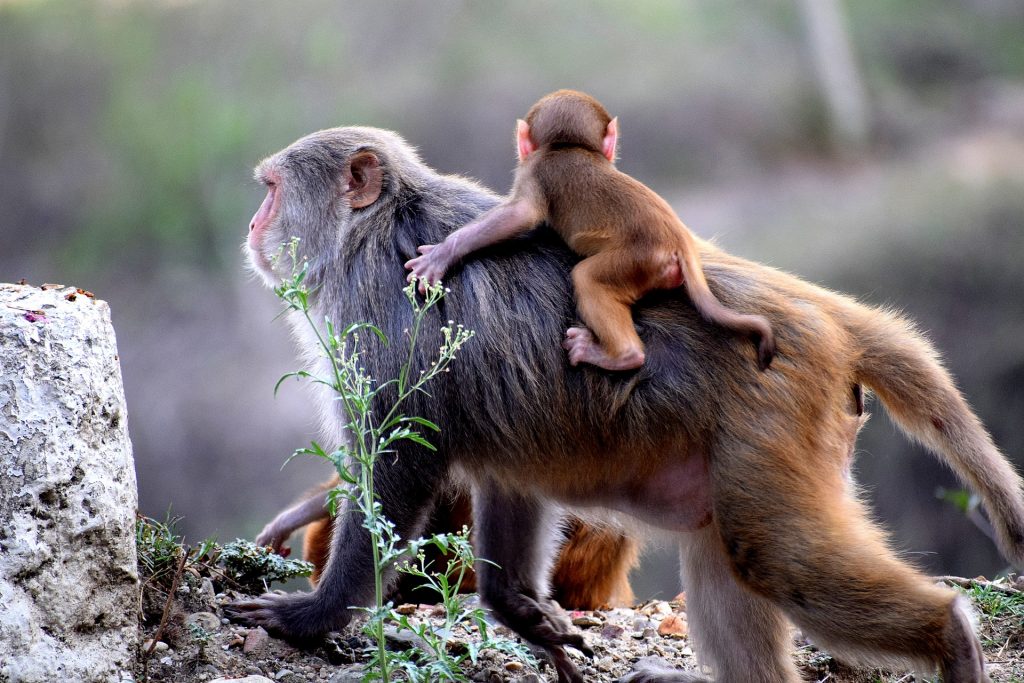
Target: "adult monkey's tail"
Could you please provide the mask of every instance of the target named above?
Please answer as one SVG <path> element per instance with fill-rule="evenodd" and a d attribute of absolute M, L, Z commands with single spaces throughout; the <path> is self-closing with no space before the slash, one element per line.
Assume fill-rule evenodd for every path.
<path fill-rule="evenodd" d="M 994 444 L 989 434 L 969 406 L 940 362 L 932 345 L 906 320 L 892 312 L 858 307 L 842 312 L 860 355 L 854 363 L 855 379 L 875 391 L 895 423 L 912 438 L 920 442 L 949 465 L 961 480 L 979 495 L 996 533 L 997 542 L 1003 555 L 1016 567 L 1024 567 L 1024 484 L 1012 465 Z"/>

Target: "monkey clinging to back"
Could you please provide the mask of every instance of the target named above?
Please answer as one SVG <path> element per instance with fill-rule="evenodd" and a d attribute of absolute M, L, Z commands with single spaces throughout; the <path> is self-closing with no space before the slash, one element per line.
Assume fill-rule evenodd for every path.
<path fill-rule="evenodd" d="M 569 327 L 563 343 L 572 365 L 588 363 L 610 370 L 629 370 L 644 364 L 644 346 L 633 326 L 631 305 L 649 291 L 684 286 L 695 307 L 707 320 L 751 337 L 757 345 L 759 367 L 766 370 L 776 353 L 772 328 L 764 316 L 742 314 L 725 307 L 707 287 L 694 237 L 659 194 L 614 167 L 618 124 L 597 100 L 579 91 L 561 90 L 541 98 L 517 124 L 518 165 L 510 198 L 478 219 L 451 234 L 441 244 L 420 246 L 420 255 L 404 264 L 411 274 L 431 283 L 438 281 L 453 264 L 475 250 L 526 231 L 547 220 L 573 251 L 584 257 L 572 271 L 579 314 L 586 328 Z"/>

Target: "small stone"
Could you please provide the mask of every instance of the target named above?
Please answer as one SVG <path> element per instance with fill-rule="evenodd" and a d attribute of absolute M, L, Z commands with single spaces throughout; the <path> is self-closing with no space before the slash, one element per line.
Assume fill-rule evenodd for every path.
<path fill-rule="evenodd" d="M 446 610 L 444 606 L 439 604 L 432 607 L 428 613 L 429 617 L 434 618 L 443 618 L 446 614 Z"/>
<path fill-rule="evenodd" d="M 170 648 L 168 644 L 162 641 L 157 641 L 153 650 L 154 653 L 165 652 L 169 650 Z M 147 639 L 143 645 L 143 651 L 148 652 L 153 643 L 152 639 Z"/>
<path fill-rule="evenodd" d="M 261 627 L 257 627 L 252 629 L 246 634 L 243 646 L 243 652 L 248 655 L 253 654 L 257 654 L 266 650 L 270 641 L 270 637 L 267 631 Z"/>
<path fill-rule="evenodd" d="M 293 676 L 294 672 L 288 669 L 282 669 L 275 674 L 275 680 L 279 681 L 289 676 Z"/>
<path fill-rule="evenodd" d="M 631 630 L 642 631 L 648 628 L 654 628 L 658 625 L 650 619 L 643 617 L 639 617 L 633 621 Z"/>
<path fill-rule="evenodd" d="M 363 678 L 364 673 L 361 667 L 353 667 L 347 669 L 338 671 L 331 676 L 328 683 L 361 683 Z"/>
<path fill-rule="evenodd" d="M 243 678 L 219 678 L 212 681 L 209 683 L 273 683 L 272 680 L 262 675 L 249 675 Z"/>
<path fill-rule="evenodd" d="M 407 615 L 411 615 L 416 613 L 417 609 L 417 604 L 402 604 L 396 607 L 395 610 L 398 614 Z"/>
<path fill-rule="evenodd" d="M 211 602 L 216 599 L 216 593 L 212 581 L 209 577 L 204 577 L 201 582 L 200 587 L 200 593 Z"/>
<path fill-rule="evenodd" d="M 669 614 L 663 619 L 658 627 L 658 633 L 663 636 L 682 638 L 688 633 L 688 625 L 685 619 L 675 614 Z"/>
<path fill-rule="evenodd" d="M 467 642 L 454 638 L 449 638 L 445 643 L 446 650 L 451 654 L 456 656 L 465 654 L 469 652 L 469 647 Z"/>
<path fill-rule="evenodd" d="M 625 631 L 624 627 L 614 624 L 607 624 L 601 630 L 600 634 L 603 638 L 611 640 L 617 639 L 621 637 Z"/>
<path fill-rule="evenodd" d="M 518 661 L 511 661 L 505 664 L 505 670 L 512 672 L 516 672 L 520 671 L 524 668 L 524 664 Z"/>
<path fill-rule="evenodd" d="M 642 631 L 633 631 L 629 635 L 634 639 L 639 640 L 643 640 L 645 637 L 645 633 Z"/>
<path fill-rule="evenodd" d="M 604 622 L 595 616 L 584 614 L 572 617 L 572 624 L 579 627 L 590 627 L 601 626 Z"/>
<path fill-rule="evenodd" d="M 221 620 L 213 613 L 204 611 L 191 614 L 186 618 L 186 624 L 199 627 L 208 632 L 216 632 L 221 627 Z"/>
<path fill-rule="evenodd" d="M 544 679 L 541 678 L 538 674 L 534 673 L 530 673 L 523 676 L 514 679 L 513 683 L 544 683 Z"/>

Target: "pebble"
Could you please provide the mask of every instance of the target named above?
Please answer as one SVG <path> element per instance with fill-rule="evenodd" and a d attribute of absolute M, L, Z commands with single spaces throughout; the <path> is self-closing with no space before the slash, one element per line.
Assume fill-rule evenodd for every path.
<path fill-rule="evenodd" d="M 688 631 L 688 625 L 685 619 L 676 614 L 668 614 L 661 622 L 658 627 L 658 633 L 663 636 L 667 636 L 677 638 L 681 638 L 687 635 Z"/>
<path fill-rule="evenodd" d="M 155 646 L 153 650 L 154 653 L 164 652 L 169 650 L 170 648 L 168 644 L 162 641 L 157 641 Z M 143 645 L 143 651 L 148 652 L 152 644 L 152 639 L 147 639 Z"/>
<path fill-rule="evenodd" d="M 611 640 L 617 639 L 621 637 L 625 631 L 624 627 L 614 624 L 606 624 L 602 629 L 600 633 L 601 636 L 606 639 Z"/>
<path fill-rule="evenodd" d="M 221 627 L 221 620 L 215 614 L 203 611 L 190 614 L 186 619 L 186 624 L 197 626 L 208 632 L 216 632 Z"/>
<path fill-rule="evenodd" d="M 354 667 L 343 670 L 340 670 L 330 677 L 329 683 L 362 683 L 364 671 L 363 673 L 362 667 Z"/>
<path fill-rule="evenodd" d="M 523 676 L 514 679 L 513 683 L 544 683 L 544 679 L 541 678 L 538 674 L 534 673 L 530 673 Z"/>
<path fill-rule="evenodd" d="M 591 627 L 600 626 L 604 623 L 600 618 L 585 614 L 572 617 L 572 624 L 579 627 Z"/>
<path fill-rule="evenodd" d="M 410 615 L 415 614 L 418 608 L 416 604 L 410 604 L 402 604 L 396 607 L 395 610 L 398 614 L 406 615 Z"/>
<path fill-rule="evenodd" d="M 656 625 L 652 620 L 644 617 L 641 617 L 634 620 L 632 625 L 633 630 L 642 631 L 647 628 L 654 628 Z"/>
<path fill-rule="evenodd" d="M 505 664 L 505 670 L 512 672 L 516 672 L 520 671 L 525 668 L 524 664 L 518 661 L 511 661 Z"/>
<path fill-rule="evenodd" d="M 293 676 L 294 672 L 288 669 L 282 669 L 275 674 L 275 680 L 279 681 L 289 676 Z"/>
<path fill-rule="evenodd" d="M 648 616 L 669 614 L 673 611 L 671 606 L 667 601 L 656 600 L 645 605 L 638 610 L 642 614 Z"/>
<path fill-rule="evenodd" d="M 243 678 L 219 678 L 212 681 L 209 683 L 273 683 L 272 680 L 261 675 L 249 675 Z"/>
<path fill-rule="evenodd" d="M 268 632 L 261 627 L 257 627 L 251 630 L 246 634 L 242 650 L 246 654 L 252 654 L 262 652 L 268 647 L 270 639 Z"/>

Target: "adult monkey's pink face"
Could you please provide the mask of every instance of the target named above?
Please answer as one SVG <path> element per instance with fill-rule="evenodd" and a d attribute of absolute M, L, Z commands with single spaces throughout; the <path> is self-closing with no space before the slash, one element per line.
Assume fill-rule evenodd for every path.
<path fill-rule="evenodd" d="M 343 227 L 358 217 L 359 211 L 371 206 L 380 196 L 383 183 L 383 172 L 378 154 L 365 148 L 350 149 L 340 138 L 341 129 L 308 136 L 261 163 L 255 170 L 255 179 L 266 187 L 265 198 L 250 222 L 246 248 L 251 266 L 271 286 L 276 286 L 295 266 L 307 261 L 314 263 L 337 243 Z M 299 238 L 298 264 L 292 264 L 290 258 L 282 258 L 282 247 L 288 245 L 293 238 Z"/>
<path fill-rule="evenodd" d="M 251 263 L 264 277 L 272 278 L 274 275 L 270 257 L 265 251 L 267 236 L 274 221 L 279 211 L 279 197 L 278 186 L 280 182 L 280 175 L 265 168 L 261 165 L 256 172 L 256 177 L 267 189 L 266 196 L 250 222 L 247 244 Z"/>

